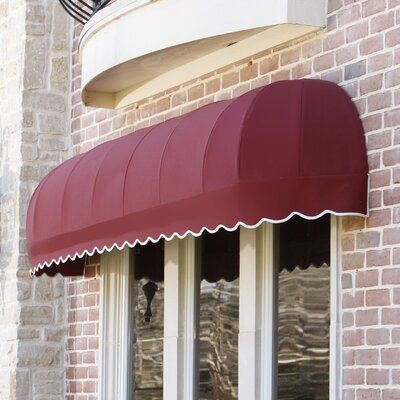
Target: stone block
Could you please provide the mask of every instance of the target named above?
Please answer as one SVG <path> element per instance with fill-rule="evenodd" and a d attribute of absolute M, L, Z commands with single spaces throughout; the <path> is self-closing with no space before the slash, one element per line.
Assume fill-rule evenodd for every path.
<path fill-rule="evenodd" d="M 61 365 L 62 359 L 61 354 L 62 356 L 61 346 L 54 346 L 36 343 L 20 343 L 18 350 L 18 362 L 21 367 L 56 367 Z"/>
<path fill-rule="evenodd" d="M 21 307 L 21 314 L 20 316 L 22 325 L 45 325 L 53 323 L 53 308 L 49 306 L 45 306 L 37 305 L 29 306 L 25 305 Z"/>

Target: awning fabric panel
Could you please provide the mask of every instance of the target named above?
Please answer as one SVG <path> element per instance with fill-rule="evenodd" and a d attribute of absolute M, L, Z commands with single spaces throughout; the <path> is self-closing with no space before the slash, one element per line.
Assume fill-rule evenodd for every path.
<path fill-rule="evenodd" d="M 54 269 L 66 275 L 75 273 L 72 268 L 61 264 L 68 260 L 77 260 L 96 251 L 110 250 L 114 246 L 121 247 L 175 236 L 182 237 L 188 233 L 199 234 L 204 230 L 213 231 L 221 227 L 232 229 L 239 225 L 254 226 L 263 221 L 280 222 L 295 214 L 308 218 L 314 218 L 326 212 L 349 215 L 367 215 L 367 167 L 365 143 L 361 124 L 354 106 L 344 91 L 335 84 L 318 80 L 279 81 L 278 82 L 249 92 L 235 99 L 210 104 L 189 113 L 100 145 L 87 153 L 72 158 L 51 172 L 39 185 L 30 202 L 27 221 L 27 242 L 32 271 L 37 273 L 46 266 L 44 273 Z"/>

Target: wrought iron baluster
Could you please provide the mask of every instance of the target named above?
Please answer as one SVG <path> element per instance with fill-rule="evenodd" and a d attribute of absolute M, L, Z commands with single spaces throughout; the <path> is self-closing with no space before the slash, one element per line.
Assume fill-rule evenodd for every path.
<path fill-rule="evenodd" d="M 103 8 L 111 2 L 111 0 L 91 0 L 93 1 L 85 0 L 58 0 L 66 12 L 77 21 L 82 24 L 84 24 L 98 11 Z"/>

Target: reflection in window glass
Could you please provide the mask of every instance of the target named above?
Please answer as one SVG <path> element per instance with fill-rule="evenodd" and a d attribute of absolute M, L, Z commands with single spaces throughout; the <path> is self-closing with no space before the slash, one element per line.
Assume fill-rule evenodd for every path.
<path fill-rule="evenodd" d="M 136 336 L 134 344 L 135 364 L 135 371 L 134 400 L 156 400 L 163 398 L 163 373 L 162 375 L 163 364 L 163 284 L 161 281 L 156 283 L 160 290 L 155 295 L 151 307 L 153 316 L 149 322 L 146 321 L 144 315 L 146 311 L 147 303 L 142 287 L 148 282 L 145 278 L 135 282 L 136 304 L 135 310 Z"/>
<path fill-rule="evenodd" d="M 200 400 L 220 400 L 237 399 L 238 373 L 238 327 L 239 305 L 239 279 L 229 283 L 222 279 L 212 284 L 205 280 L 201 281 L 200 310 Z"/>
<path fill-rule="evenodd" d="M 239 237 L 238 232 L 231 233 L 224 231 L 220 231 L 212 235 L 205 234 L 202 238 L 202 278 L 200 292 L 200 369 L 199 396 L 200 400 L 229 400 L 238 398 L 238 342 L 239 320 L 239 281 L 238 276 L 239 254 Z"/>
<path fill-rule="evenodd" d="M 160 245 L 147 245 L 140 248 L 136 249 L 135 260 L 134 307 L 135 311 L 134 332 L 134 396 L 134 400 L 162 400 L 163 396 L 163 353 L 164 299 L 163 268 L 163 243 Z M 145 292 L 146 284 L 153 290 L 154 296 L 151 302 L 151 307 L 149 311 Z M 154 276 L 144 277 L 146 271 L 152 271 Z M 152 317 L 147 313 L 151 311 Z"/>
<path fill-rule="evenodd" d="M 324 218 L 314 221 L 303 220 L 296 218 L 280 225 L 279 255 L 280 257 L 278 281 L 278 400 L 329 400 L 329 347 L 330 301 L 329 235 L 330 233 L 329 218 Z"/>

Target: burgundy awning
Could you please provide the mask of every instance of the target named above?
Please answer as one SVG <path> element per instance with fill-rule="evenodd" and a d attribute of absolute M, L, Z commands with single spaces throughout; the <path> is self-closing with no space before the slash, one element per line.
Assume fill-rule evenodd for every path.
<path fill-rule="evenodd" d="M 222 227 L 231 230 L 240 225 L 253 227 L 264 221 L 281 222 L 296 214 L 308 218 L 315 218 L 325 213 L 344 215 L 367 215 L 367 166 L 365 144 L 362 127 L 356 109 L 344 91 L 333 83 L 317 80 L 279 81 L 249 92 L 235 99 L 216 102 L 189 113 L 100 145 L 87 153 L 76 156 L 52 171 L 40 184 L 31 199 L 27 219 L 27 244 L 33 273 L 40 273 L 72 275 L 82 272 L 84 256 L 93 253 L 164 238 L 183 237 L 189 233 L 198 235 L 204 230 L 212 232 Z"/>

